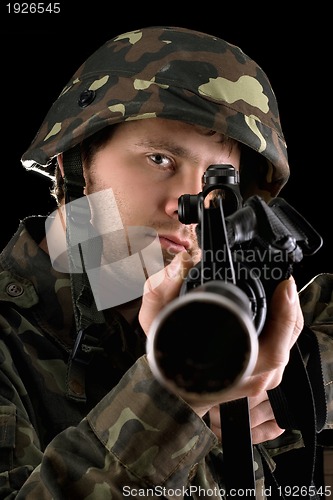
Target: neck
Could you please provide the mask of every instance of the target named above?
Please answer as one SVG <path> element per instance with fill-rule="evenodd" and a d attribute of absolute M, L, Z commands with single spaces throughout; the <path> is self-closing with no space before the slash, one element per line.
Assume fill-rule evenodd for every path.
<path fill-rule="evenodd" d="M 52 254 L 57 255 L 66 254 L 66 240 L 64 219 L 61 207 L 55 213 L 55 217 L 51 222 L 47 231 L 47 234 L 39 244 L 39 247 L 45 252 L 50 255 L 49 246 L 52 245 Z M 124 318 L 129 324 L 133 323 L 137 317 L 141 304 L 141 297 L 133 300 L 115 307 L 115 308 Z M 66 268 L 63 269 L 66 273 Z"/>

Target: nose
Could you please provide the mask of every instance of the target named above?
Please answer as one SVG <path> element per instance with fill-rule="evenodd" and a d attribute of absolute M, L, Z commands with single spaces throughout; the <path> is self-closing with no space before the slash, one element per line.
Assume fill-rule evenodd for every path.
<path fill-rule="evenodd" d="M 203 173 L 201 170 L 200 172 L 196 170 L 192 167 L 189 171 L 180 175 L 173 177 L 169 184 L 167 193 L 165 206 L 165 210 L 168 215 L 173 218 L 178 218 L 178 201 L 180 196 L 186 194 L 198 194 L 202 189 L 202 179 Z"/>

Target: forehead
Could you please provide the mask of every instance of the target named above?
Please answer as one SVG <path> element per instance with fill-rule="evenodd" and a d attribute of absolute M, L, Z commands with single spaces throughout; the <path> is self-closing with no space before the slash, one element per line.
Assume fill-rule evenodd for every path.
<path fill-rule="evenodd" d="M 131 121 L 116 125 L 116 129 L 112 137 L 117 140 L 122 147 L 126 149 L 138 148 L 138 153 L 145 149 L 152 151 L 158 150 L 163 153 L 177 156 L 181 158 L 185 158 L 198 164 L 202 162 L 221 163 L 232 160 L 236 167 L 239 162 L 241 148 L 239 143 L 235 140 L 228 137 L 211 129 L 176 120 L 154 118 L 150 119 Z"/>
<path fill-rule="evenodd" d="M 197 135 L 205 137 L 213 137 L 215 142 L 234 145 L 239 143 L 235 140 L 221 133 L 217 132 L 212 129 L 178 120 L 165 119 L 161 118 L 149 118 L 140 120 L 127 121 L 116 125 L 116 128 L 120 130 L 124 129 L 129 133 L 137 133 L 138 136 L 147 133 L 155 135 L 166 133 L 171 136 L 177 137 L 180 133 L 184 136 L 193 136 Z"/>

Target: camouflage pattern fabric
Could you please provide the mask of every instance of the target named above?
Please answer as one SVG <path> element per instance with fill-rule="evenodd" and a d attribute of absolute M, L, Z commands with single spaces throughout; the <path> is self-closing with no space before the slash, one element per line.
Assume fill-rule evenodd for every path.
<path fill-rule="evenodd" d="M 145 336 L 120 322 L 120 318 L 110 317 L 107 326 L 110 330 L 103 347 L 86 370 L 85 380 L 77 380 L 69 368 L 69 357 L 73 344 L 73 316 L 69 277 L 53 270 L 46 254 L 40 250 L 27 231 L 39 236 L 45 220 L 41 217 L 25 221 L 0 257 L 1 399 L 0 409 L 1 423 L 0 499 L 13 498 L 30 474 L 35 471 L 16 498 L 123 498 L 127 488 L 145 490 L 155 487 L 164 488 L 187 487 L 193 483 L 205 488 L 217 486 L 205 464 L 205 456 L 218 445 L 216 437 L 186 404 L 159 385 L 149 370 L 145 355 Z M 69 397 L 69 392 L 75 392 L 77 397 Z"/>
<path fill-rule="evenodd" d="M 70 361 L 76 335 L 70 276 L 53 270 L 48 256 L 36 244 L 43 237 L 45 218 L 26 218 L 0 257 L 0 499 L 118 499 L 140 497 L 175 499 L 209 497 L 213 499 L 224 498 L 223 463 L 221 446 L 207 425 L 179 398 L 167 392 L 152 376 L 145 355 L 145 336 L 138 326 L 130 327 L 118 314 L 105 311 L 106 322 L 99 334 L 100 341 L 89 364 L 79 365 Z M 268 198 L 277 194 L 288 179 L 289 171 L 286 146 L 281 127 L 275 95 L 263 70 L 240 49 L 216 37 L 181 28 L 155 27 L 124 33 L 107 42 L 82 65 L 70 80 L 52 106 L 30 147 L 21 158 L 24 167 L 50 176 L 54 174 L 54 158 L 106 126 L 126 121 L 157 117 L 186 121 L 213 129 L 237 140 L 255 152 L 258 165 L 247 176 L 245 164 L 241 177 L 251 183 L 247 191 Z M 332 401 L 332 365 L 329 354 L 332 350 L 332 277 L 323 274 L 303 292 L 302 299 L 307 320 L 313 325 L 321 347 L 327 396 Z M 272 470 L 275 455 L 302 445 L 301 436 L 296 432 L 278 440 L 275 448 L 271 443 L 254 448 L 257 492 L 257 500 L 264 499 L 263 456 Z M 333 409 L 330 405 L 325 429 L 333 426 Z"/>
<path fill-rule="evenodd" d="M 262 69 L 239 48 L 214 36 L 182 28 L 166 27 L 152 27 L 123 34 L 111 39 L 87 59 L 72 77 L 52 106 L 29 149 L 22 155 L 23 166 L 51 176 L 55 173 L 52 160 L 56 155 L 72 148 L 83 140 L 106 126 L 126 121 L 157 117 L 184 121 L 212 129 L 233 138 L 259 153 L 257 161 L 261 164 L 252 180 L 252 191 L 266 198 L 277 194 L 288 179 L 289 169 L 285 140 L 281 128 L 277 102 L 269 81 Z"/>
<path fill-rule="evenodd" d="M 0 257 L 0 384 L 1 388 L 0 405 L 0 498 L 44 498 L 119 499 L 150 494 L 150 498 L 200 498 L 198 491 L 205 491 L 212 499 L 220 499 L 224 486 L 221 448 L 215 436 L 201 419 L 179 398 L 167 392 L 152 376 L 145 357 L 145 337 L 143 333 L 130 327 L 117 316 L 107 315 L 106 332 L 102 333 L 103 343 L 90 364 L 85 367 L 85 377 L 81 379 L 71 368 L 69 360 L 75 334 L 69 277 L 53 270 L 48 258 L 31 237 L 39 239 L 44 227 L 44 218 L 27 218 Z M 332 368 L 328 353 L 329 344 L 332 352 L 332 275 L 322 275 L 309 286 L 310 300 L 304 300 L 306 318 L 315 324 L 323 354 L 325 379 L 330 392 L 332 384 Z M 300 446 L 300 438 L 296 432 L 293 438 L 279 439 L 275 449 L 267 445 L 266 461 L 274 468 L 274 455 Z M 261 500 L 264 481 L 260 456 L 255 446 L 257 498 Z M 333 409 L 330 405 L 326 428 L 333 428 Z"/>
<path fill-rule="evenodd" d="M 333 344 L 333 274 L 323 273 L 312 279 L 308 285 L 301 290 L 300 295 L 301 303 L 304 315 L 305 324 L 309 326 L 315 333 L 319 341 L 321 358 L 324 367 L 323 374 L 324 383 L 326 395 L 327 409 L 329 417 L 325 429 L 333 429 L 333 364 L 332 360 Z"/>

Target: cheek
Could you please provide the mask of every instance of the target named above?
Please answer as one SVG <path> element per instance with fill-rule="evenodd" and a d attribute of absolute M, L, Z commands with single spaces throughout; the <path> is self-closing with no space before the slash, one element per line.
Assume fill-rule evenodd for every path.
<path fill-rule="evenodd" d="M 118 211 L 124 224 L 129 225 L 144 225 L 148 223 L 158 211 L 162 210 L 166 187 L 163 183 L 154 183 L 151 175 L 142 175 L 132 168 L 130 173 L 124 164 L 118 167 L 113 166 L 111 171 L 109 167 L 105 168 L 100 164 L 98 170 L 93 169 L 86 174 L 86 194 L 90 194 L 99 191 L 112 189 Z"/>
<path fill-rule="evenodd" d="M 146 185 L 128 184 L 125 189 L 124 186 L 117 186 L 114 192 L 118 207 L 124 224 L 141 225 L 146 223 L 158 209 L 158 198 L 152 189 L 147 187 Z"/>

